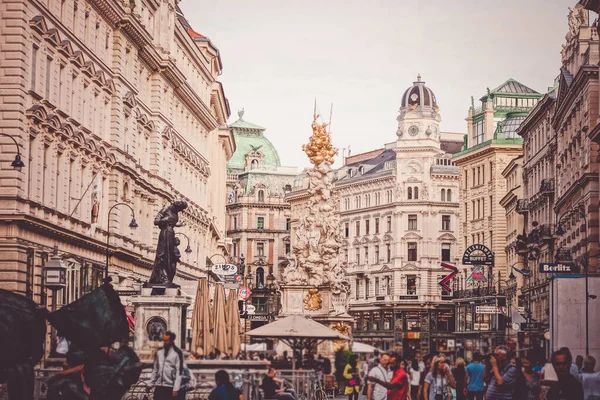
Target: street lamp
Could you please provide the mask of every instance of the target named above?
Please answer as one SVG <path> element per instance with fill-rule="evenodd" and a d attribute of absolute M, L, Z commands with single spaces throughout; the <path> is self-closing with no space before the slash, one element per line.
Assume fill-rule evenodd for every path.
<path fill-rule="evenodd" d="M 0 136 L 2 136 L 10 138 L 14 143 L 16 147 L 17 151 L 17 153 L 14 160 L 12 161 L 11 166 L 14 168 L 23 168 L 25 165 L 22 160 L 21 157 L 18 143 L 14 137 L 4 133 L 0 133 Z"/>
<path fill-rule="evenodd" d="M 559 219 L 557 224 L 556 235 L 561 236 L 566 233 L 562 227 L 566 220 L 571 218 L 574 216 L 578 216 L 582 218 L 584 222 L 585 242 L 585 254 L 583 259 L 584 265 L 585 293 L 585 330 L 586 354 L 589 354 L 589 303 L 590 297 L 589 293 L 588 268 L 589 261 L 588 260 L 589 255 L 588 250 L 588 228 L 587 217 L 583 209 L 585 209 L 582 204 L 576 204 L 566 211 Z"/>
<path fill-rule="evenodd" d="M 111 213 L 116 206 L 124 205 L 130 209 L 132 213 L 132 219 L 128 226 L 133 229 L 139 227 L 135 219 L 135 213 L 133 209 L 129 204 L 121 202 L 114 205 L 110 208 L 107 217 L 107 230 L 106 249 L 106 253 L 105 276 L 105 281 L 109 280 L 108 279 L 109 269 L 109 260 L 110 254 L 109 249 L 110 227 L 110 217 Z"/>
<path fill-rule="evenodd" d="M 185 250 L 184 249 L 185 253 L 192 253 L 192 250 L 190 246 L 190 241 L 189 237 L 185 234 L 180 232 L 175 233 L 175 236 L 180 235 L 184 236 L 187 240 L 187 246 Z"/>

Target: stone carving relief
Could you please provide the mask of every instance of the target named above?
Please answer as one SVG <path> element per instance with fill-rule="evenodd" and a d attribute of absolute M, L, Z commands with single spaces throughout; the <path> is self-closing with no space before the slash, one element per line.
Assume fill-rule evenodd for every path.
<path fill-rule="evenodd" d="M 329 286 L 334 296 L 349 291 L 349 284 L 345 276 L 345 272 L 339 258 L 339 250 L 342 240 L 337 212 L 338 202 L 333 193 L 333 172 L 331 166 L 337 150 L 332 147 L 330 135 L 326 130 L 326 124 L 318 124 L 316 114 L 312 124 L 313 134 L 308 145 L 302 146 L 314 166 L 308 173 L 309 179 L 309 185 L 308 192 L 309 196 L 308 205 L 298 217 L 298 221 L 294 230 L 295 240 L 291 255 L 288 259 L 289 265 L 284 269 L 283 280 L 286 285 L 295 284 L 317 286 Z"/>

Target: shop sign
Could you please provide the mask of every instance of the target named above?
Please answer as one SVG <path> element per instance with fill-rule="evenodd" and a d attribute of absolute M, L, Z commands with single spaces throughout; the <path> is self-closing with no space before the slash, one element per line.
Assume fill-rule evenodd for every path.
<path fill-rule="evenodd" d="M 418 295 L 399 295 L 398 298 L 398 300 L 414 300 L 418 299 Z"/>
<path fill-rule="evenodd" d="M 241 318 L 244 319 L 259 321 L 266 321 L 273 320 L 275 319 L 273 315 L 252 315 L 248 314 L 246 315 L 242 315 Z"/>
<path fill-rule="evenodd" d="M 454 348 L 455 346 L 455 340 L 453 339 L 447 339 L 447 347 L 450 348 Z"/>
<path fill-rule="evenodd" d="M 235 275 L 237 272 L 237 266 L 232 264 L 214 264 L 211 268 L 212 272 L 216 274 L 217 275 L 225 276 L 230 275 Z"/>
<path fill-rule="evenodd" d="M 474 330 L 477 331 L 489 330 L 490 328 L 490 327 L 489 323 L 474 323 Z"/>
<path fill-rule="evenodd" d="M 483 244 L 473 244 L 466 249 L 463 255 L 462 262 L 463 265 L 494 265 L 494 256 L 492 251 Z"/>
<path fill-rule="evenodd" d="M 249 304 L 247 305 L 246 306 L 246 311 L 248 315 L 254 315 L 256 311 L 256 307 L 254 305 L 250 304 Z"/>
<path fill-rule="evenodd" d="M 544 273 L 556 273 L 560 274 L 577 273 L 580 271 L 575 264 L 571 262 L 566 262 L 562 263 L 539 263 L 539 272 Z"/>
<path fill-rule="evenodd" d="M 476 306 L 476 314 L 497 314 L 499 311 L 497 306 Z"/>
<path fill-rule="evenodd" d="M 521 330 L 524 331 L 536 331 L 540 329 L 541 327 L 541 323 L 535 322 L 525 322 L 520 324 L 521 326 Z"/>

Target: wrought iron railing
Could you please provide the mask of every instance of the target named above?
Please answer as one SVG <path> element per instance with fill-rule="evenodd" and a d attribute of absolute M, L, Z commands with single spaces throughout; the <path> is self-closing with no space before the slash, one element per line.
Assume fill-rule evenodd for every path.
<path fill-rule="evenodd" d="M 232 383 L 243 392 L 245 399 L 252 400 L 260 400 L 264 398 L 260 388 L 265 371 L 233 370 L 229 368 L 222 368 L 228 370 Z M 294 389 L 299 400 L 313 400 L 316 388 L 316 375 L 314 371 L 302 371 L 280 370 L 280 377 Z M 191 369 L 193 378 L 191 386 L 186 390 L 185 400 L 207 400 L 211 391 L 215 388 L 214 377 L 217 369 Z M 121 400 L 154 400 L 154 388 L 149 383 L 151 369 L 144 369 L 138 382 L 131 387 Z M 34 396 L 35 400 L 45 400 L 47 395 L 47 382 L 57 370 L 44 370 L 36 370 L 36 378 Z M 8 400 L 6 385 L 0 385 L 0 400 Z"/>
<path fill-rule="evenodd" d="M 553 179 L 544 179 L 541 181 L 540 188 L 540 192 L 543 193 L 554 193 L 555 189 L 555 180 Z"/>
<path fill-rule="evenodd" d="M 519 199 L 518 201 L 517 199 L 516 210 L 519 213 L 524 213 L 528 212 L 529 205 L 527 199 Z"/>

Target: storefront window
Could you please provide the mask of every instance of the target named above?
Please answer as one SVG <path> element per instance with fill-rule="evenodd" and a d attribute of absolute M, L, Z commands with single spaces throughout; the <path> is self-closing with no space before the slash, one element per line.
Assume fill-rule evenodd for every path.
<path fill-rule="evenodd" d="M 406 330 L 411 331 L 420 331 L 421 329 L 421 317 L 419 312 L 408 312 L 405 317 L 406 323 Z"/>
<path fill-rule="evenodd" d="M 368 331 L 370 330 L 370 326 L 371 316 L 369 312 L 363 314 L 363 329 L 364 331 Z"/>
<path fill-rule="evenodd" d="M 393 312 L 391 311 L 385 311 L 383 315 L 383 329 L 386 330 L 392 330 L 393 328 L 392 324 L 393 320 Z"/>
<path fill-rule="evenodd" d="M 372 330 L 374 331 L 378 331 L 380 327 L 380 312 L 378 311 L 374 311 L 372 317 L 373 317 L 372 324 Z"/>

